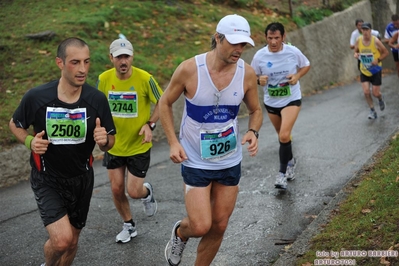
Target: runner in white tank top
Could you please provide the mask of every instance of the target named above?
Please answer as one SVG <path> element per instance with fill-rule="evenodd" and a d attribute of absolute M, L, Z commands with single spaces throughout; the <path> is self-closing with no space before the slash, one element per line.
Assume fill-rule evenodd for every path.
<path fill-rule="evenodd" d="M 236 165 L 242 160 L 242 149 L 239 143 L 239 134 L 237 122 L 237 116 L 244 94 L 243 83 L 245 71 L 243 60 L 239 58 L 233 79 L 227 87 L 219 91 L 215 86 L 210 78 L 209 71 L 205 62 L 207 53 L 195 57 L 197 67 L 198 79 L 198 85 L 194 97 L 190 99 L 185 96 L 185 105 L 180 130 L 180 141 L 186 153 L 190 155 L 187 160 L 182 162 L 184 166 L 210 170 L 218 170 L 231 167 Z"/>
<path fill-rule="evenodd" d="M 212 38 L 212 50 L 182 62 L 175 71 L 168 86 L 159 102 L 160 118 L 170 146 L 170 157 L 173 162 L 182 164 L 182 174 L 184 182 L 185 201 L 187 216 L 176 223 L 172 230 L 171 238 L 165 249 L 165 257 L 170 265 L 178 265 L 181 260 L 183 251 L 189 237 L 201 237 L 197 250 L 196 262 L 192 261 L 186 263 L 193 265 L 210 265 L 218 251 L 236 202 L 241 174 L 242 145 L 248 143 L 247 149 L 250 156 L 255 156 L 258 149 L 258 133 L 263 120 L 262 109 L 259 103 L 256 81 L 256 75 L 253 69 L 240 58 L 247 43 L 254 45 L 253 41 L 250 37 L 250 27 L 245 18 L 237 15 L 228 15 L 220 21 Z M 185 97 L 185 105 L 180 130 L 180 142 L 175 135 L 172 106 L 182 93 Z M 242 101 L 246 104 L 249 114 L 248 130 L 241 138 L 237 122 L 238 109 Z"/>

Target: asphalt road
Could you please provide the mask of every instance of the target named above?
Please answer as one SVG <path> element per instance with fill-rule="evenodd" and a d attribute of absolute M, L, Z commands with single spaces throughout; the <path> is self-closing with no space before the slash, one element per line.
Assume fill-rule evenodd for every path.
<path fill-rule="evenodd" d="M 345 185 L 387 141 L 398 129 L 399 109 L 398 79 L 394 74 L 383 78 L 382 90 L 388 106 L 384 112 L 377 111 L 379 116 L 377 120 L 367 120 L 368 109 L 361 90 L 360 84 L 356 82 L 304 98 L 302 110 L 293 131 L 293 151 L 298 160 L 297 179 L 289 183 L 288 191 L 282 193 L 274 188 L 274 182 L 278 167 L 278 146 L 277 136 L 266 114 L 260 134 L 260 149 L 257 157 L 249 157 L 245 149 L 243 162 L 239 196 L 221 247 L 212 265 L 270 265 L 277 260 L 287 244 L 294 242 Z M 154 145 L 152 153 L 152 163 L 146 179 L 154 185 L 154 194 L 158 203 L 158 211 L 155 217 L 146 217 L 140 200 L 131 200 L 131 206 L 139 235 L 127 244 L 115 244 L 115 236 L 121 230 L 122 222 L 113 204 L 107 174 L 100 161 L 95 161 L 95 186 L 87 223 L 80 237 L 79 249 L 73 265 L 137 265 L 150 266 L 167 265 L 164 258 L 164 249 L 175 221 L 181 219 L 185 214 L 180 167 L 169 160 L 169 149 L 166 142 L 159 142 Z M 47 238 L 47 234 L 40 220 L 33 194 L 27 181 L 12 187 L 0 189 L 0 266 L 40 265 L 44 261 L 43 245 Z M 181 265 L 193 265 L 198 239 L 189 239 Z M 241 118 L 240 131 L 245 132 L 247 128 L 247 118 Z"/>

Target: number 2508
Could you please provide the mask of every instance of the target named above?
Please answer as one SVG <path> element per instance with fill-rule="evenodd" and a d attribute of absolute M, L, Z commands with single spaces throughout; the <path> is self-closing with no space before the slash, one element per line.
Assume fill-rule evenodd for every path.
<path fill-rule="evenodd" d="M 73 136 L 76 137 L 80 137 L 80 126 L 76 125 L 75 126 L 71 125 L 66 125 L 64 124 L 60 125 L 54 124 L 56 125 L 52 125 L 53 130 L 54 129 L 51 135 L 53 137 L 69 137 Z"/>

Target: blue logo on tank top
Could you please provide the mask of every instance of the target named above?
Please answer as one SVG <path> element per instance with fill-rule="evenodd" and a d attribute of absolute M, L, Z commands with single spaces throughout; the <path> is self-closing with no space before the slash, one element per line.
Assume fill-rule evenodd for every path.
<path fill-rule="evenodd" d="M 239 106 L 229 105 L 219 105 L 218 107 L 214 106 L 200 106 L 194 105 L 186 100 L 186 107 L 187 115 L 192 119 L 200 123 L 221 123 L 226 122 L 233 119 L 237 116 L 239 110 Z"/>
<path fill-rule="evenodd" d="M 268 68 L 270 68 L 274 65 L 270 62 L 268 62 L 267 65 Z"/>

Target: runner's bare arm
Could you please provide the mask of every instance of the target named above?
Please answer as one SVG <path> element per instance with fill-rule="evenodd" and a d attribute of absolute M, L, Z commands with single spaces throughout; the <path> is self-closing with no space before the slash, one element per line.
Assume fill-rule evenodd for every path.
<path fill-rule="evenodd" d="M 392 38 L 389 39 L 388 44 L 391 48 L 397 49 L 398 48 L 397 39 L 398 41 L 398 36 L 399 32 L 397 30 L 392 37 Z"/>
<path fill-rule="evenodd" d="M 257 87 L 257 79 L 256 74 L 252 67 L 245 63 L 245 76 L 244 85 L 245 95 L 243 100 L 246 105 L 249 112 L 249 116 L 248 129 L 259 131 L 262 125 L 263 121 L 263 113 L 260 105 L 258 92 Z M 253 131 L 247 131 L 242 139 L 241 144 L 249 143 L 249 146 L 247 148 L 250 156 L 256 156 L 258 149 L 258 140 Z"/>
<path fill-rule="evenodd" d="M 380 57 L 376 59 L 378 61 L 376 62 L 381 61 L 389 55 L 389 52 L 385 46 L 381 41 L 376 38 L 375 40 L 376 42 L 377 48 L 380 52 Z"/>

